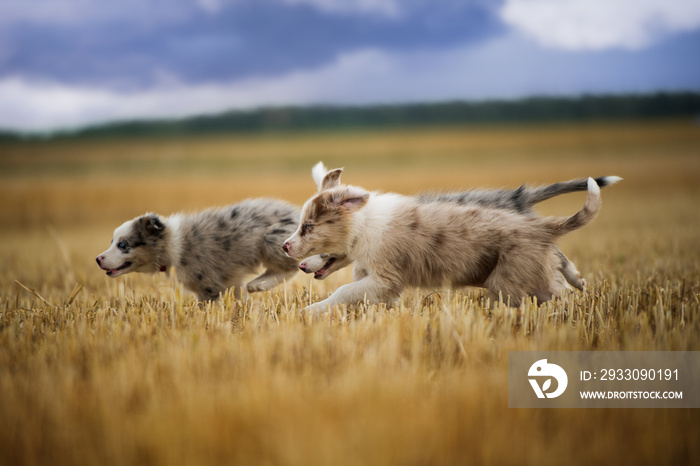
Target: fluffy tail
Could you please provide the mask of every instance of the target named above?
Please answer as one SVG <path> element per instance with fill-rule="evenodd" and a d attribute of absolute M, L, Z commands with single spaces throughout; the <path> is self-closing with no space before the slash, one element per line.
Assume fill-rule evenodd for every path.
<path fill-rule="evenodd" d="M 589 182 L 590 178 L 586 179 L 581 178 L 564 182 L 555 183 L 551 185 L 542 187 L 525 188 L 523 194 L 525 198 L 525 203 L 530 206 L 559 195 L 574 192 L 589 190 Z M 595 178 L 598 187 L 603 188 L 616 183 L 623 178 L 614 175 Z"/>
<path fill-rule="evenodd" d="M 549 218 L 549 225 L 556 236 L 561 236 L 569 232 L 582 227 L 591 221 L 597 214 L 602 206 L 602 202 L 600 194 L 600 187 L 593 178 L 588 178 L 587 183 L 588 194 L 586 200 L 582 209 L 572 216 L 563 218 Z"/>
<path fill-rule="evenodd" d="M 420 203 L 439 202 L 450 202 L 463 205 L 472 204 L 492 208 L 508 209 L 527 215 L 534 215 L 532 209 L 535 204 L 559 195 L 574 192 L 587 190 L 587 179 L 577 179 L 558 183 L 547 186 L 539 187 L 530 187 L 523 185 L 516 189 L 480 190 L 473 190 L 461 192 L 436 194 L 428 193 L 421 195 L 417 198 Z M 614 184 L 622 179 L 616 176 L 607 176 L 594 179 L 600 188 Z"/>

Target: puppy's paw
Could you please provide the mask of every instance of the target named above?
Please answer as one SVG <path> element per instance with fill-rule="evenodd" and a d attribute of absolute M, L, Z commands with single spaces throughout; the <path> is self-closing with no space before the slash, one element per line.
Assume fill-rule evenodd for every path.
<path fill-rule="evenodd" d="M 248 283 L 246 287 L 247 288 L 247 292 L 251 293 L 260 291 L 264 291 L 264 289 L 261 285 L 257 284 Z"/>
<path fill-rule="evenodd" d="M 251 293 L 255 292 L 266 291 L 276 285 L 276 282 L 273 280 L 255 279 L 247 284 L 246 287 L 248 292 Z"/>
<path fill-rule="evenodd" d="M 315 303 L 306 307 L 301 310 L 302 315 L 307 316 L 319 317 L 323 315 L 327 315 L 330 311 L 330 307 L 324 301 L 320 301 L 322 302 Z"/>

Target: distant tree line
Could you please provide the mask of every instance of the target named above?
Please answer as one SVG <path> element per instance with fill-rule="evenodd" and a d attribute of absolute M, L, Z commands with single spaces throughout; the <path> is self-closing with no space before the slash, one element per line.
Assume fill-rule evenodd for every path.
<path fill-rule="evenodd" d="M 675 118 L 700 118 L 700 93 L 687 92 L 628 95 L 586 95 L 579 97 L 535 97 L 516 100 L 459 101 L 434 103 L 359 106 L 272 107 L 246 111 L 230 111 L 220 114 L 168 120 L 150 120 L 118 122 L 47 135 L 53 138 L 88 138 L 187 135 L 338 130 L 453 125 L 473 125 L 572 122 L 599 120 L 621 120 Z M 15 133 L 0 130 L 0 141 L 21 137 Z M 23 135 L 24 140 L 32 136 Z"/>

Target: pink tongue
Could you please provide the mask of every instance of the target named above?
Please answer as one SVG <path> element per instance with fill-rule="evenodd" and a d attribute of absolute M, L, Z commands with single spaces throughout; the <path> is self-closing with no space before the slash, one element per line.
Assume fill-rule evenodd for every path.
<path fill-rule="evenodd" d="M 328 263 L 328 261 L 324 267 L 317 272 L 317 274 L 322 275 L 326 273 L 328 269 L 335 261 L 331 262 L 333 263 Z"/>

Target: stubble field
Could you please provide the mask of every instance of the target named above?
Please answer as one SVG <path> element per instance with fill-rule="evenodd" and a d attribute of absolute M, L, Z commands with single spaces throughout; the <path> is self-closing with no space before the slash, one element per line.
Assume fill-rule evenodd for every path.
<path fill-rule="evenodd" d="M 700 464 L 700 412 L 689 409 L 509 409 L 507 405 L 507 360 L 509 351 L 629 350 L 699 351 L 700 343 L 700 127 L 690 122 L 571 125 L 522 128 L 454 128 L 304 135 L 270 135 L 199 139 L 40 142 L 0 145 L 0 385 L 0 464 L 282 464 L 286 465 L 427 464 Z M 93 258 L 108 247 L 114 227 L 149 210 L 163 214 L 234 203 L 247 197 L 272 196 L 300 204 L 315 190 L 309 168 L 320 159 L 330 167 L 345 166 L 344 181 L 369 188 L 411 194 L 425 191 L 543 184 L 586 176 L 619 175 L 625 180 L 602 191 L 603 210 L 593 223 L 563 238 L 559 245 L 588 280 L 588 290 L 538 307 L 484 309 L 480 290 L 407 290 L 398 306 L 359 307 L 313 321 L 299 316 L 298 310 L 352 279 L 347 269 L 319 283 L 302 274 L 283 286 L 236 301 L 230 292 L 214 303 L 199 303 L 170 277 L 133 274 L 110 280 L 97 267 Z M 584 193 L 563 196 L 538 206 L 541 214 L 566 216 L 581 208 Z"/>

